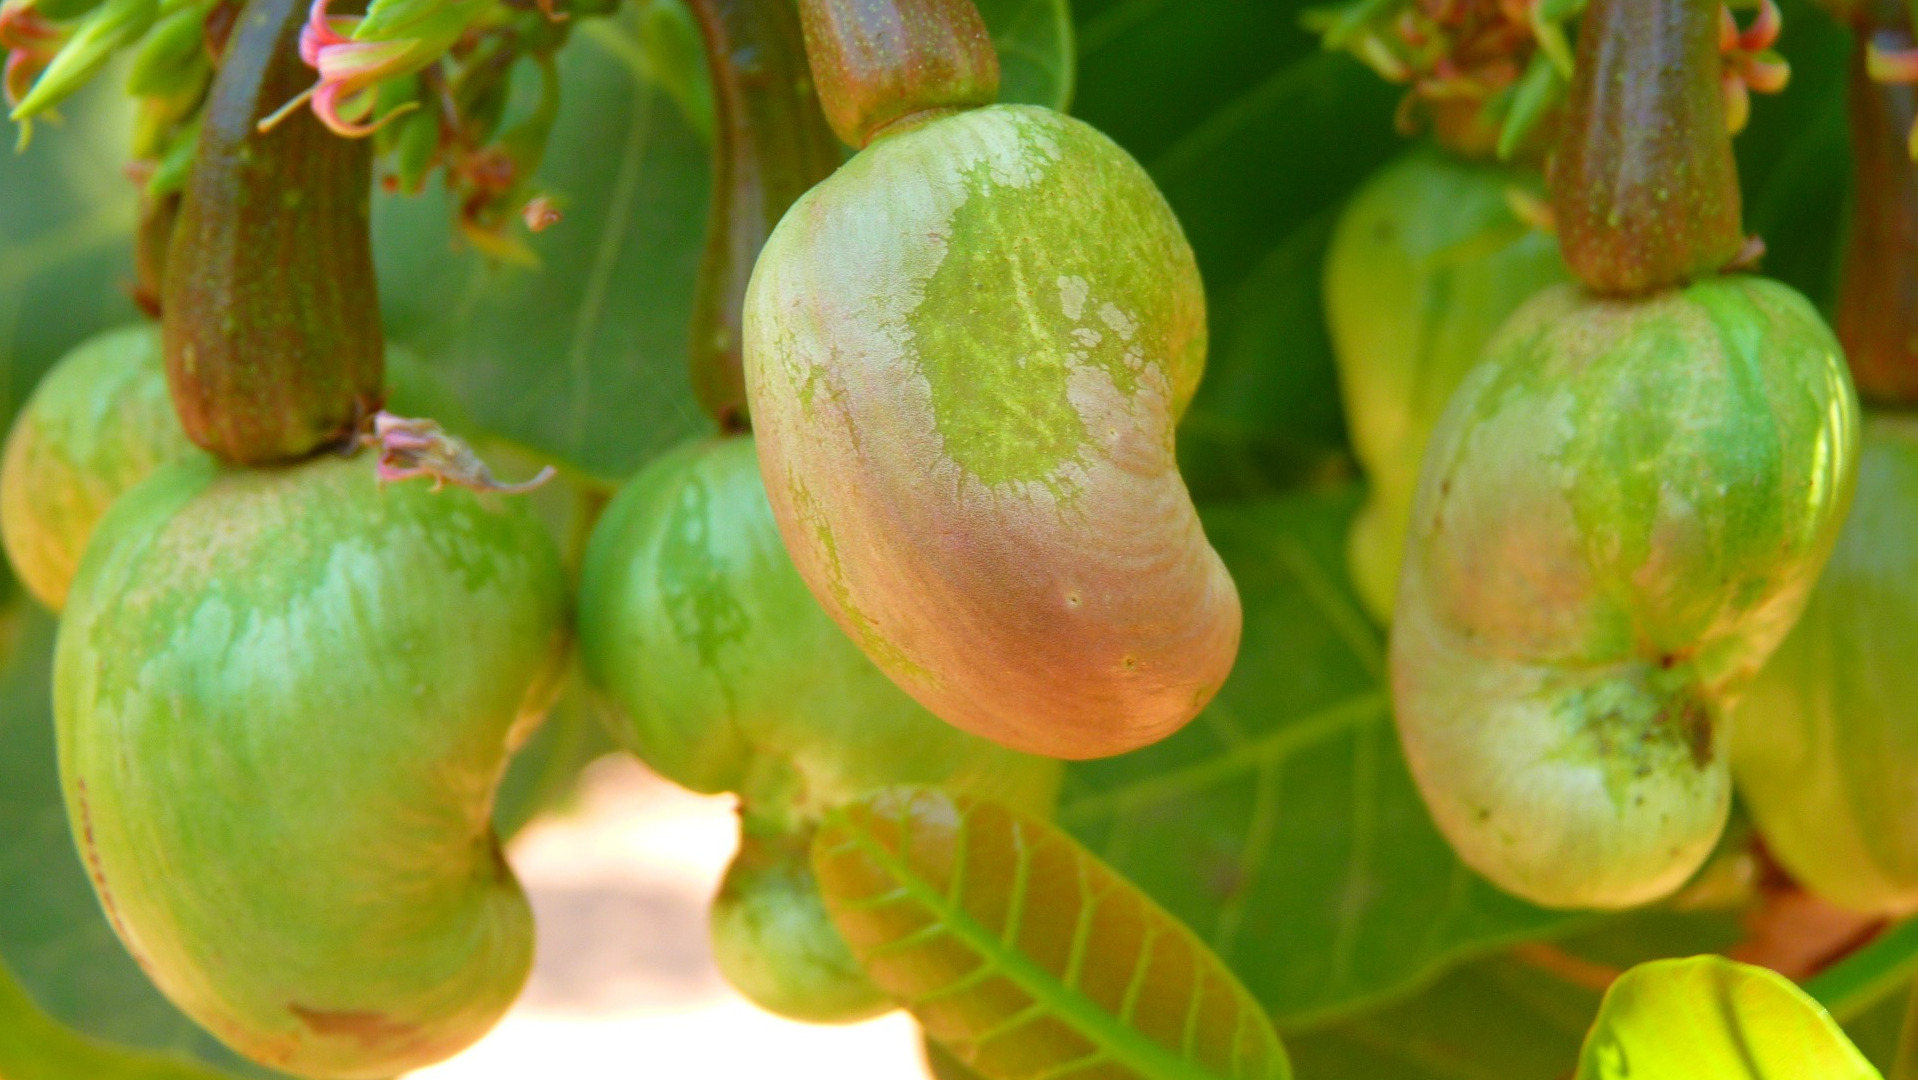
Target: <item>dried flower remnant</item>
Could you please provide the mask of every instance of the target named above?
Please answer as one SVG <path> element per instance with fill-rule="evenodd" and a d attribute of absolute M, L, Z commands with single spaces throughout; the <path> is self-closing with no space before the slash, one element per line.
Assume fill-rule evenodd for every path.
<path fill-rule="evenodd" d="M 502 483 L 464 442 L 448 433 L 434 420 L 399 417 L 383 411 L 373 417 L 371 431 L 360 436 L 360 444 L 379 449 L 377 473 L 382 484 L 417 478 L 431 478 L 436 491 L 448 483 L 475 491 L 520 494 L 531 492 L 553 479 L 557 471 L 549 465 L 531 479 L 520 483 Z"/>
<path fill-rule="evenodd" d="M 550 197 L 538 196 L 526 203 L 522 210 L 522 217 L 528 229 L 535 233 L 542 232 L 563 220 L 563 214 L 555 207 Z"/>

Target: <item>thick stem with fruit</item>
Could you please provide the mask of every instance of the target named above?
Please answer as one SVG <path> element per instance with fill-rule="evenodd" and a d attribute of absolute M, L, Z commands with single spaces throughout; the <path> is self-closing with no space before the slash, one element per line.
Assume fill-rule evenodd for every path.
<path fill-rule="evenodd" d="M 165 350 L 171 394 L 192 441 L 228 460 L 248 464 L 295 460 L 343 437 L 381 404 L 383 349 L 368 229 L 371 174 L 370 143 L 336 137 L 303 110 L 262 132 L 258 123 L 305 90 L 313 77 L 297 51 L 307 6 L 297 0 L 250 0 L 240 17 L 209 98 L 191 181 L 183 199 L 164 281 Z"/>
<path fill-rule="evenodd" d="M 1870 19 L 1860 11 L 1849 82 L 1850 129 L 1855 162 L 1853 216 L 1835 322 L 1861 396 L 1871 403 L 1918 405 L 1918 247 L 1918 167 L 1909 154 L 1906 137 L 1918 115 L 1918 85 L 1874 81 L 1869 72 L 1869 49 L 1902 50 L 1913 48 L 1913 36 L 1902 4 L 1885 19 Z"/>
<path fill-rule="evenodd" d="M 1737 260 L 1744 248 L 1740 193 L 1720 85 L 1720 14 L 1718 0 L 1593 0 L 1582 28 L 1562 140 L 1550 169 L 1551 189 L 1563 254 L 1575 274 L 1598 293 L 1637 294 L 1673 287 L 1716 272 Z"/>
<path fill-rule="evenodd" d="M 848 145 L 862 149 L 876 138 L 957 110 L 991 104 L 996 100 L 1000 75 L 997 53 L 973 0 L 800 0 L 805 39 L 815 83 L 832 128 Z"/>
<path fill-rule="evenodd" d="M 708 234 L 695 298 L 691 339 L 691 375 L 696 397 L 724 431 L 737 432 L 749 428 L 741 346 L 741 313 L 746 287 L 763 242 L 792 202 L 838 167 L 841 153 L 810 84 L 800 22 L 790 3 L 759 0 L 691 0 L 702 32 L 715 100 L 712 200 Z"/>

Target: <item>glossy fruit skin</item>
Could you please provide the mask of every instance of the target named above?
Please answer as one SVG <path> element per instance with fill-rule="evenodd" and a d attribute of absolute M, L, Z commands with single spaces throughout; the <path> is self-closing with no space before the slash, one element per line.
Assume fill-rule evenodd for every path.
<path fill-rule="evenodd" d="M 750 436 L 692 442 L 649 464 L 607 507 L 588 546 L 580 585 L 580 657 L 588 678 L 611 708 L 617 737 L 664 777 L 699 792 L 736 792 L 760 825 L 791 833 L 802 831 L 832 808 L 897 782 L 955 784 L 1042 811 L 1050 807 L 1060 771 L 1056 762 L 1021 755 L 942 724 L 889 681 L 830 620 L 802 581 L 780 541 Z"/>
<path fill-rule="evenodd" d="M 715 961 L 728 982 L 761 1007 L 791 1019 L 823 1024 L 852 1023 L 878 1016 L 895 1007 L 867 978 L 826 911 L 809 859 L 810 831 L 797 837 L 748 829 L 711 908 L 709 926 Z"/>
<path fill-rule="evenodd" d="M 1639 300 L 1599 300 L 1571 285 L 1550 289 L 1521 308 L 1463 384 L 1435 430 L 1420 481 L 1391 640 L 1392 685 L 1402 742 L 1429 809 L 1463 859 L 1503 888 L 1548 907 L 1623 907 L 1669 894 L 1700 865 L 1723 827 L 1731 792 L 1724 712 L 1796 620 L 1836 537 L 1852 492 L 1858 409 L 1840 349 L 1809 303 L 1784 285 L 1746 276 L 1714 278 Z"/>
<path fill-rule="evenodd" d="M 1524 170 L 1471 162 L 1429 146 L 1408 154 L 1369 180 L 1343 212 L 1328 252 L 1324 287 L 1327 318 L 1339 365 L 1340 384 L 1353 446 L 1370 484 L 1367 498 L 1347 541 L 1349 569 L 1361 600 L 1380 623 L 1389 623 L 1412 500 L 1427 439 L 1451 395 L 1509 315 L 1542 288 L 1570 280 L 1553 238 L 1516 219 L 1506 198 L 1511 188 L 1536 192 L 1538 179 Z"/>
<path fill-rule="evenodd" d="M 509 752 L 536 726 L 559 680 L 565 645 L 565 580 L 555 546 L 530 511 L 508 499 L 410 482 L 379 488 L 370 457 L 324 456 L 280 470 L 236 469 L 202 458 L 164 468 L 121 499 L 102 523 L 78 574 L 57 645 L 54 695 L 62 785 L 75 838 L 111 924 L 152 979 L 183 1010 L 248 1058 L 309 1077 L 387 1077 L 445 1058 L 484 1034 L 515 997 L 530 967 L 533 927 L 525 899 L 499 853 L 488 812 Z"/>
<path fill-rule="evenodd" d="M 116 498 L 164 464 L 201 453 L 187 438 L 170 405 L 157 325 L 141 324 L 106 332 L 86 341 L 62 358 L 38 384 L 10 431 L 0 472 L 0 538 L 21 581 L 39 602 L 56 613 L 63 608 L 71 581 L 95 526 Z"/>
<path fill-rule="evenodd" d="M 1241 630 L 1238 597 L 1223 564 L 1207 543 L 1173 456 L 1174 426 L 1203 372 L 1205 305 L 1193 255 L 1169 207 L 1139 165 L 1092 127 L 1044 109 L 996 105 L 946 116 L 881 138 L 796 203 L 769 239 L 748 290 L 745 321 L 748 388 L 767 488 L 788 550 L 818 599 L 879 667 L 945 721 L 1015 748 L 1069 759 L 1112 755 L 1162 738 L 1194 717 L 1229 673 Z"/>
<path fill-rule="evenodd" d="M 1773 854 L 1800 883 L 1837 904 L 1863 912 L 1902 915 L 1918 909 L 1918 447 L 1918 417 L 1875 413 L 1865 422 L 1856 499 L 1836 548 L 1800 620 L 1744 696 L 1734 719 L 1733 766 L 1741 795 Z"/>

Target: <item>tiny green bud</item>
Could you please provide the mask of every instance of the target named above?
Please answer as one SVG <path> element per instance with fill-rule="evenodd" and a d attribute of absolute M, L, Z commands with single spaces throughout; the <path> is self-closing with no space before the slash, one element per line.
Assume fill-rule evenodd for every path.
<path fill-rule="evenodd" d="M 99 72 L 117 51 L 139 39 L 154 23 L 159 13 L 158 0 L 108 0 L 85 18 L 72 37 L 58 52 L 27 95 L 11 112 L 11 120 L 22 121 L 43 114 L 74 93 Z"/>

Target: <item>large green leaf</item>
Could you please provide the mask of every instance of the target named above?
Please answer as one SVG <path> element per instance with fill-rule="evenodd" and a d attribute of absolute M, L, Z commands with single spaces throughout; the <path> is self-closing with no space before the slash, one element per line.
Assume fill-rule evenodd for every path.
<path fill-rule="evenodd" d="M 692 397 L 686 369 L 688 321 L 705 230 L 709 178 L 708 143 L 677 100 L 697 99 L 697 92 L 657 80 L 688 77 L 683 63 L 669 72 L 649 60 L 635 20 L 623 18 L 583 33 L 561 56 L 564 102 L 540 179 L 566 212 L 562 223 L 527 240 L 543 264 L 534 269 L 489 264 L 452 245 L 444 195 L 380 198 L 375 207 L 376 252 L 388 329 L 454 384 L 481 426 L 609 482 L 626 476 L 655 454 L 710 426 Z M 1061 103 L 1070 96 L 1072 40 L 1064 0 L 990 0 L 981 5 L 1006 61 L 1006 99 Z"/>
<path fill-rule="evenodd" d="M 1282 1022 L 1295 1023 L 1358 1007 L 1406 988 L 1456 957 L 1506 942 L 1565 931 L 1578 917 L 1544 911 L 1502 894 L 1464 867 L 1432 825 L 1401 757 L 1384 686 L 1382 637 L 1363 614 L 1346 581 L 1342 544 L 1357 492 L 1349 490 L 1219 506 L 1205 512 L 1205 528 L 1235 577 L 1245 609 L 1244 635 L 1236 668 L 1213 704 L 1187 729 L 1160 744 L 1121 758 L 1071 766 L 1058 820 L 1203 936 Z"/>
<path fill-rule="evenodd" d="M 827 908 L 868 975 L 968 1067 L 989 1080 L 1098 1076 L 1121 1080 L 1282 1080 L 1291 1074 L 1276 1035 L 1255 1001 L 1192 933 L 1052 825 L 1006 807 L 929 788 L 904 788 L 881 793 L 829 815 L 814 839 L 813 860 Z"/>
<path fill-rule="evenodd" d="M 1612 984 L 1581 1054 L 1577 1080 L 1765 1080 L 1774 1076 L 1797 1080 L 1880 1080 L 1880 1076 L 1822 1008 L 1788 980 L 1766 969 L 1735 963 L 1719 956 L 1653 961 L 1633 968 Z"/>
<path fill-rule="evenodd" d="M 1647 959 L 1727 948 L 1741 935 L 1733 912 L 1671 913 L 1654 911 L 1631 916 L 1593 932 L 1552 944 L 1533 944 L 1460 966 L 1408 1000 L 1287 1038 L 1301 1076 L 1317 1080 L 1560 1080 L 1570 1076 L 1606 988 L 1626 969 Z"/>

